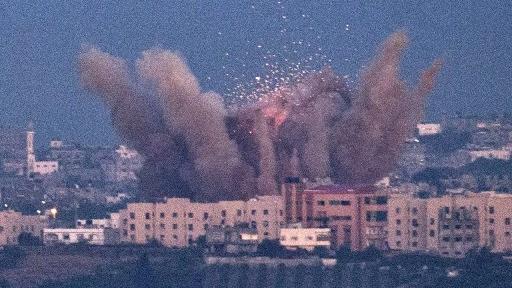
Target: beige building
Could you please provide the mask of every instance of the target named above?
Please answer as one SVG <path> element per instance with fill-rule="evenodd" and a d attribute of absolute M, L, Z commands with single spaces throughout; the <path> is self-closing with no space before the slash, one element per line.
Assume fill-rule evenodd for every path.
<path fill-rule="evenodd" d="M 19 212 L 18 212 L 12 210 L 0 211 L 0 246 L 11 245 L 18 245 L 18 238 L 21 233 L 25 232 L 41 238 L 42 240 L 43 231 L 48 225 L 48 221 L 46 216 L 32 215 L 23 215 Z"/>
<path fill-rule="evenodd" d="M 512 195 L 498 194 L 491 192 L 455 194 L 447 196 L 428 199 L 419 199 L 404 195 L 395 195 L 390 198 L 389 205 L 388 242 L 391 249 L 409 251 L 422 250 L 435 252 L 445 256 L 460 257 L 470 250 L 477 247 L 488 247 L 497 252 L 512 251 L 512 219 Z"/>
<path fill-rule="evenodd" d="M 256 228 L 258 232 L 258 239 L 279 239 L 279 229 L 284 223 L 284 216 L 282 198 L 278 196 L 261 196 L 245 201 L 222 201 L 214 203 L 196 203 L 184 198 L 171 198 L 162 203 L 129 203 L 126 209 L 119 211 L 121 241 L 126 242 L 142 244 L 154 239 L 169 247 L 185 247 L 201 236 L 206 234 L 206 230 L 213 225 L 228 226 L 234 226 L 241 223 L 247 223 L 252 228 Z"/>

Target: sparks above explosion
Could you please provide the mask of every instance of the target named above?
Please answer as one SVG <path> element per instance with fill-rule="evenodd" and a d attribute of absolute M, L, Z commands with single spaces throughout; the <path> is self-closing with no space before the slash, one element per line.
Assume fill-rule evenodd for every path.
<path fill-rule="evenodd" d="M 316 72 L 307 73 L 272 90 L 260 92 L 256 101 L 226 107 L 221 96 L 213 92 L 204 92 L 182 57 L 178 53 L 155 49 L 145 51 L 136 63 L 137 80 L 132 79 L 125 61 L 93 47 L 85 48 L 79 56 L 81 81 L 85 87 L 100 95 L 111 111 L 113 123 L 122 137 L 146 158 L 140 177 L 145 197 L 186 197 L 201 201 L 211 201 L 225 199 L 246 199 L 255 195 L 276 194 L 278 184 L 287 176 L 314 178 L 330 177 L 341 183 L 371 183 L 391 171 L 397 160 L 402 144 L 421 119 L 424 108 L 424 96 L 429 93 L 441 65 L 438 60 L 423 73 L 417 87 L 410 89 L 399 77 L 399 60 L 408 40 L 404 32 L 396 32 L 383 42 L 376 57 L 363 72 L 357 89 L 351 92 L 342 78 L 329 68 Z"/>

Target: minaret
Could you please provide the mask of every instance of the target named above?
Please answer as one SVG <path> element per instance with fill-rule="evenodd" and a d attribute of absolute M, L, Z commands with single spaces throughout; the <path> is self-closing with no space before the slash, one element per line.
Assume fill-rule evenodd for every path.
<path fill-rule="evenodd" d="M 27 128 L 26 141 L 27 162 L 27 176 L 34 172 L 34 168 L 35 162 L 36 162 L 34 150 L 34 137 L 35 133 L 34 130 L 33 123 L 34 122 L 30 121 Z"/>

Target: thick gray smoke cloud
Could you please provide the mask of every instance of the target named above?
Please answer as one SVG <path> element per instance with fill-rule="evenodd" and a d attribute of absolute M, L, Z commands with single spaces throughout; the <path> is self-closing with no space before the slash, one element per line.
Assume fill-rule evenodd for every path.
<path fill-rule="evenodd" d="M 275 194 L 279 183 L 289 176 L 316 178 L 331 177 L 342 183 L 372 183 L 393 169 L 403 143 L 421 119 L 424 106 L 424 96 L 432 89 L 434 79 L 440 68 L 439 61 L 424 72 L 417 88 L 408 88 L 399 77 L 399 59 L 408 41 L 405 34 L 397 31 L 384 42 L 376 58 L 363 72 L 359 87 L 355 93 L 351 93 L 342 79 L 329 68 L 313 73 L 298 83 L 294 83 L 261 97 L 261 101 L 243 106 L 226 109 L 222 97 L 215 93 L 201 91 L 197 80 L 179 54 L 164 50 L 146 50 L 135 64 L 139 81 L 133 81 L 124 60 L 112 56 L 93 47 L 85 48 L 79 56 L 79 66 L 83 85 L 101 96 L 112 112 L 112 121 L 121 135 L 146 158 L 140 177 L 145 197 L 188 197 L 201 201 L 228 199 L 246 199 L 255 195 Z"/>

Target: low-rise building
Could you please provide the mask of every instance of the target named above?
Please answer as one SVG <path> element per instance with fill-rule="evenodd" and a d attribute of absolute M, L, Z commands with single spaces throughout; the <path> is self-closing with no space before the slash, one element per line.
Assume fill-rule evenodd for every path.
<path fill-rule="evenodd" d="M 33 236 L 37 237 L 42 238 L 43 234 L 43 229 L 48 227 L 48 219 L 46 216 L 34 215 L 23 215 L 19 212 L 11 210 L 0 211 L 0 246 L 11 245 L 17 245 L 20 234 L 25 233 L 31 234 Z"/>
<path fill-rule="evenodd" d="M 503 160 L 510 160 L 511 153 L 512 152 L 506 149 L 482 149 L 480 150 L 470 150 L 469 153 L 472 162 L 478 159 L 479 158 L 496 159 Z"/>
<path fill-rule="evenodd" d="M 257 229 L 251 228 L 246 225 L 238 225 L 234 227 L 228 226 L 224 227 L 220 226 L 210 226 L 206 232 L 206 244 L 210 252 L 220 252 L 237 254 L 240 253 L 255 253 L 259 242 Z"/>
<path fill-rule="evenodd" d="M 214 203 L 196 203 L 184 198 L 170 198 L 162 203 L 129 203 L 125 209 L 119 211 L 120 217 L 121 240 L 125 242 L 143 244 L 154 239 L 169 247 L 185 247 L 191 244 L 200 236 L 205 235 L 208 228 L 215 225 L 222 226 L 234 226 L 245 223 L 251 228 L 257 230 L 259 241 L 266 239 L 279 239 L 279 229 L 284 223 L 284 214 L 281 196 L 260 196 L 246 201 L 222 201 Z"/>
<path fill-rule="evenodd" d="M 292 225 L 291 227 L 285 228 L 281 228 L 280 233 L 280 244 L 285 247 L 292 250 L 297 248 L 304 249 L 311 251 L 316 247 L 330 248 L 332 239 L 331 232 L 331 228 L 304 228 L 299 225 Z"/>
<path fill-rule="evenodd" d="M 76 228 L 112 228 L 116 229 L 119 228 L 119 213 L 111 213 L 108 218 L 96 219 L 80 219 L 75 222 Z"/>
<path fill-rule="evenodd" d="M 43 230 L 43 241 L 45 245 L 66 244 L 74 244 L 83 243 L 93 245 L 114 245 L 119 243 L 119 232 L 117 229 L 107 228 L 48 228 Z"/>
<path fill-rule="evenodd" d="M 420 136 L 433 135 L 438 134 L 442 132 L 442 129 L 441 124 L 437 123 L 420 123 L 422 124 L 417 124 L 418 135 Z"/>

